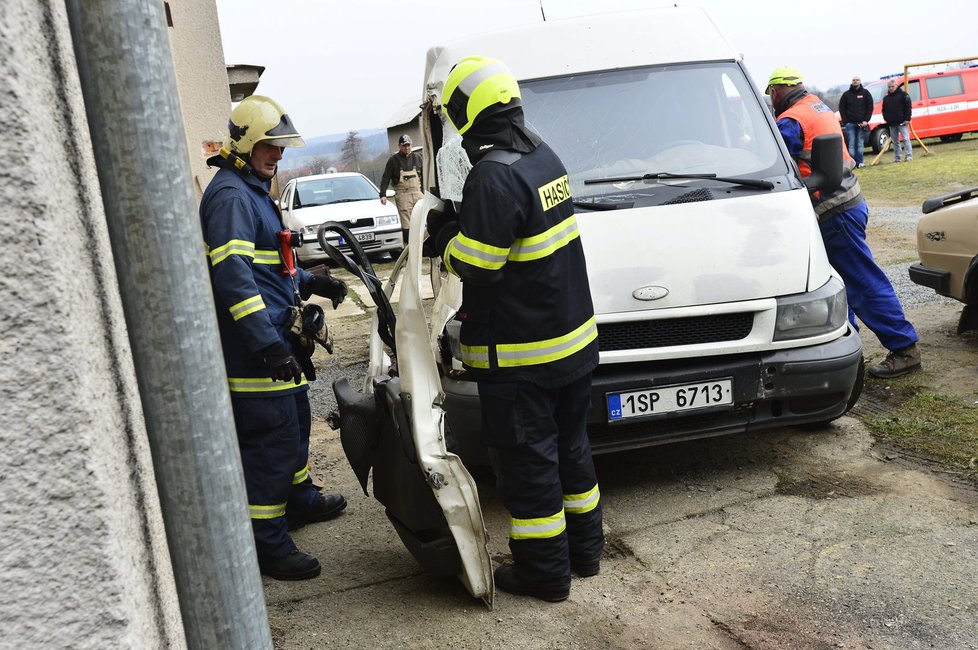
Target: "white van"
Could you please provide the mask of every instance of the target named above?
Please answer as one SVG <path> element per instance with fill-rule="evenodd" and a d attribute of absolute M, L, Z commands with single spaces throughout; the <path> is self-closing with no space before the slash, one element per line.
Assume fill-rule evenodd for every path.
<path fill-rule="evenodd" d="M 476 388 L 458 361 L 456 314 L 462 287 L 455 276 L 432 274 L 437 297 L 428 323 L 416 294 L 422 281 L 420 251 L 426 213 L 460 197 L 467 164 L 458 136 L 441 112 L 441 88 L 452 66 L 466 56 L 481 55 L 502 59 L 519 80 L 527 123 L 554 149 L 567 167 L 587 264 L 600 340 L 600 365 L 594 373 L 589 433 L 595 453 L 835 419 L 853 405 L 862 387 L 862 342 L 848 322 L 844 283 L 828 263 L 806 186 L 784 147 L 762 97 L 752 85 L 736 51 L 704 12 L 685 7 L 556 21 L 429 49 L 422 112 L 427 192 L 415 209 L 397 314 L 380 309 L 380 331 L 397 320 L 385 338 L 373 335 L 370 375 L 360 395 L 338 381 L 343 444 L 366 489 L 366 471 L 373 462 L 375 495 L 384 503 L 403 540 L 428 570 L 452 565 L 474 595 L 492 599 L 475 486 L 459 472 L 460 465 L 487 462 L 479 438 L 479 403 Z M 418 492 L 431 491 L 446 517 L 443 539 L 433 531 L 430 511 L 413 525 Z M 836 137 L 834 166 L 813 162 L 812 188 L 832 189 L 830 177 L 841 178 L 841 137 Z M 392 366 L 384 362 L 381 339 L 397 343 Z M 382 432 L 365 444 L 360 433 L 369 425 Z M 420 485 L 415 492 L 404 489 L 408 477 Z M 354 418 L 357 408 L 377 422 Z M 392 460 L 404 455 L 413 471 Z M 438 543 L 446 553 L 433 561 Z"/>
<path fill-rule="evenodd" d="M 568 169 L 598 322 L 601 364 L 594 374 L 589 432 L 596 452 L 833 419 L 843 414 L 859 394 L 861 342 L 848 323 L 843 284 L 827 260 L 809 198 L 762 99 L 752 86 L 736 51 L 702 11 L 683 7 L 649 12 L 607 15 L 549 23 L 429 50 L 422 121 L 427 150 L 425 177 L 441 199 L 460 199 L 456 157 L 440 150 L 457 147 L 458 137 L 440 113 L 440 89 L 452 65 L 474 53 L 503 60 L 519 80 L 527 123 L 556 151 Z M 478 396 L 458 362 L 442 354 L 448 418 L 464 459 L 478 454 Z M 459 329 L 449 322 L 444 350 L 457 350 L 450 339 Z M 698 400 L 704 389 L 722 400 Z"/>

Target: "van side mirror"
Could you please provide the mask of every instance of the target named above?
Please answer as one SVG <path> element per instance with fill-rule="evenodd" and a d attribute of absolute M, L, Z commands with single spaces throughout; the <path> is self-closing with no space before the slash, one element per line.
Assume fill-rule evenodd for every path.
<path fill-rule="evenodd" d="M 842 182 L 843 170 L 843 139 L 841 134 L 824 134 L 814 138 L 812 144 L 811 166 L 812 174 L 803 181 L 810 192 L 820 191 L 831 192 L 839 188 Z"/>

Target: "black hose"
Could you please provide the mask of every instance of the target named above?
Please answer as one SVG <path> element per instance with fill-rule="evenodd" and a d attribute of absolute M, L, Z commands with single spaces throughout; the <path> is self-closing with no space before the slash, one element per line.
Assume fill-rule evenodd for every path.
<path fill-rule="evenodd" d="M 353 233 L 343 224 L 336 222 L 322 223 L 317 232 L 317 239 L 323 250 L 334 263 L 358 277 L 366 287 L 378 309 L 378 333 L 382 341 L 396 354 L 396 347 L 394 334 L 396 318 L 393 308 L 384 290 L 380 279 L 375 272 L 367 255 Z M 352 257 L 344 253 L 327 241 L 324 233 L 329 231 L 337 233 L 346 241 L 350 248 Z"/>

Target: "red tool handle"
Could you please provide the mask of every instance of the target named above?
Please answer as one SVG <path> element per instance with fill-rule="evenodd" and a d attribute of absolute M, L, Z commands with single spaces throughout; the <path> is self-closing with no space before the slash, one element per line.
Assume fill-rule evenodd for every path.
<path fill-rule="evenodd" d="M 298 233 L 290 230 L 283 230 L 278 233 L 279 237 L 283 267 L 282 274 L 288 276 L 296 277 L 297 271 L 295 260 L 294 250 L 293 248 L 295 239 L 298 239 Z"/>

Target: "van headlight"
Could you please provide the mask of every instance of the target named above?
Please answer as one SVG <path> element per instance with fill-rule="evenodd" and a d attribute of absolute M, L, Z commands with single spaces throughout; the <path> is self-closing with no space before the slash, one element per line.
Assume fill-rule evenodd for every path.
<path fill-rule="evenodd" d="M 847 300 L 843 283 L 837 277 L 830 277 L 829 281 L 817 290 L 808 293 L 778 298 L 774 340 L 779 341 L 811 337 L 833 332 L 842 327 L 848 316 Z"/>
<path fill-rule="evenodd" d="M 399 216 L 395 214 L 393 215 L 387 215 L 376 218 L 375 225 L 378 226 L 386 226 L 399 224 Z"/>

